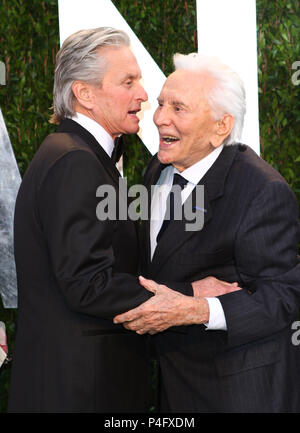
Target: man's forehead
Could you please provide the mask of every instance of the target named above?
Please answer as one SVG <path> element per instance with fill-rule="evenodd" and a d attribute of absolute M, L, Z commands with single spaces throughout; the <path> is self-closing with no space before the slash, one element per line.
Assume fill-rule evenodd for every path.
<path fill-rule="evenodd" d="M 99 54 L 103 56 L 106 60 L 107 65 L 105 75 L 108 76 L 113 76 L 120 80 L 129 79 L 141 79 L 141 71 L 135 56 L 129 47 L 125 46 L 117 47 L 111 46 L 101 48 Z"/>
<path fill-rule="evenodd" d="M 191 70 L 179 69 L 169 75 L 164 84 L 161 94 L 168 92 L 174 93 L 187 92 L 191 91 L 199 93 L 205 92 L 211 88 L 216 85 L 216 80 L 208 73 L 204 71 L 197 71 Z"/>
<path fill-rule="evenodd" d="M 126 64 L 130 67 L 135 67 L 139 68 L 136 58 L 130 47 L 124 46 L 108 46 L 100 48 L 99 52 L 100 56 L 104 56 L 107 61 L 108 65 L 115 66 L 121 66 Z"/>

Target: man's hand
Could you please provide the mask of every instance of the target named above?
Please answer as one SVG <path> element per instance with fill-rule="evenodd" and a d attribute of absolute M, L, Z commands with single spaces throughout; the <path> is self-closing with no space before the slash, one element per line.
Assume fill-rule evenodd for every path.
<path fill-rule="evenodd" d="M 162 332 L 170 327 L 175 326 L 205 323 L 209 321 L 209 310 L 208 303 L 205 299 L 187 296 L 177 292 L 163 285 L 160 285 L 153 281 L 140 277 L 140 283 L 148 290 L 154 293 L 154 296 L 140 306 L 125 313 L 119 315 L 114 318 L 114 323 L 123 323 L 124 328 L 135 331 L 139 334 L 143 334 L 148 333 L 152 335 L 158 332 Z"/>
<path fill-rule="evenodd" d="M 2 322 L 0 322 L 0 346 L 4 351 L 7 355 L 8 351 L 7 340 L 6 335 L 6 331 L 5 324 Z"/>
<path fill-rule="evenodd" d="M 236 282 L 230 283 L 223 281 L 211 276 L 199 280 L 191 283 L 193 288 L 195 298 L 196 297 L 214 297 L 222 295 L 236 291 L 241 289 Z"/>

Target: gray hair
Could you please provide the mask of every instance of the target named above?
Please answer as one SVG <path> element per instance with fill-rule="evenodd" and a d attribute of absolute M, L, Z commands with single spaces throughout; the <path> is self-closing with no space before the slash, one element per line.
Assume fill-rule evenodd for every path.
<path fill-rule="evenodd" d="M 82 30 L 77 32 L 68 37 L 64 42 L 56 57 L 56 64 L 54 81 L 53 100 L 53 107 L 54 113 L 49 121 L 52 123 L 58 123 L 65 118 L 74 114 L 74 103 L 75 97 L 72 90 L 72 85 L 74 81 L 79 80 L 96 85 L 100 85 L 106 71 L 107 63 L 105 56 L 99 53 L 99 48 L 111 46 L 117 47 L 130 46 L 130 41 L 128 35 L 123 31 L 108 27 L 101 27 L 96 29 Z"/>
<path fill-rule="evenodd" d="M 236 143 L 240 141 L 242 133 L 246 108 L 246 96 L 243 82 L 239 76 L 227 66 L 220 62 L 217 58 L 203 55 L 196 53 L 192 53 L 187 55 L 177 54 L 174 55 L 174 61 L 175 69 L 185 69 L 207 74 L 216 80 L 217 84 L 213 88 L 206 96 L 213 113 L 213 119 L 218 120 L 225 114 L 230 114 L 234 116 L 234 126 L 229 136 L 224 140 L 223 144 L 227 145 Z"/>

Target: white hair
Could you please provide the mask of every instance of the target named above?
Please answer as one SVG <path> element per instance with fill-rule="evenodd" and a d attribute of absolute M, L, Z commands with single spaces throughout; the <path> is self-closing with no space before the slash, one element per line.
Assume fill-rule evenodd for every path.
<path fill-rule="evenodd" d="M 174 65 L 176 70 L 181 69 L 190 70 L 206 74 L 216 80 L 216 84 L 209 92 L 206 96 L 213 113 L 213 118 L 218 121 L 224 114 L 231 114 L 234 118 L 234 126 L 229 136 L 224 140 L 223 144 L 227 145 L 236 143 L 240 141 L 242 133 L 246 108 L 246 98 L 244 84 L 240 77 L 226 65 L 222 63 L 215 57 L 207 56 L 196 53 L 192 53 L 187 55 L 177 54 L 174 55 Z"/>
<path fill-rule="evenodd" d="M 75 97 L 72 90 L 72 85 L 74 81 L 79 80 L 96 85 L 100 85 L 107 68 L 107 62 L 105 56 L 99 52 L 99 48 L 112 46 L 115 47 L 130 46 L 130 41 L 128 35 L 123 31 L 108 27 L 101 27 L 96 29 L 82 30 L 77 32 L 68 37 L 64 42 L 56 57 L 56 64 L 54 81 L 53 100 L 53 105 L 54 113 L 50 121 L 53 123 L 58 123 L 65 118 L 74 114 L 74 103 Z"/>

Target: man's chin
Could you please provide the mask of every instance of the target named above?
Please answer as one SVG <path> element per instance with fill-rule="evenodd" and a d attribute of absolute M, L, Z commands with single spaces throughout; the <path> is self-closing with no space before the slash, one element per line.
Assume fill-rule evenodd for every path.
<path fill-rule="evenodd" d="M 137 134 L 139 130 L 139 125 L 129 125 L 125 128 L 124 129 L 124 134 Z"/>
<path fill-rule="evenodd" d="M 162 164 L 168 164 L 172 163 L 172 160 L 171 155 L 167 154 L 169 153 L 163 150 L 159 150 L 157 156 L 159 160 Z"/>

